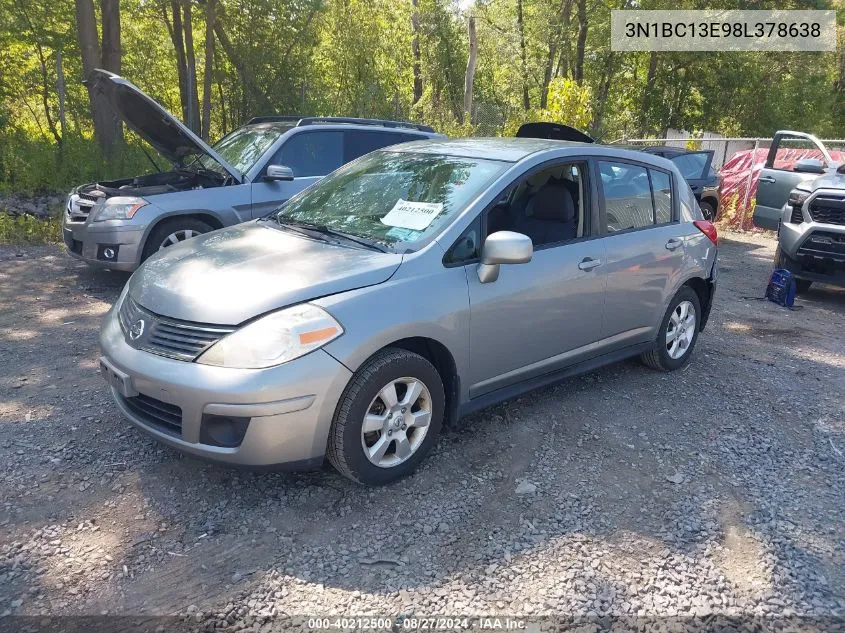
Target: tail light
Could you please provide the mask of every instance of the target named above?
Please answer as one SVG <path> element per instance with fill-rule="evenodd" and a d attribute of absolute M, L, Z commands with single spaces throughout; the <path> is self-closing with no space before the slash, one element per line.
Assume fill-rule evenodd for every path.
<path fill-rule="evenodd" d="M 718 245 L 718 235 L 717 230 L 714 224 L 706 220 L 695 220 L 693 223 L 699 230 L 707 236 L 714 245 Z"/>

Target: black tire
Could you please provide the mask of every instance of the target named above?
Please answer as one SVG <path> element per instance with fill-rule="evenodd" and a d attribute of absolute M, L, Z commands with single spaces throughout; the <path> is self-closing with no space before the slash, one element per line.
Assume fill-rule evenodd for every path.
<path fill-rule="evenodd" d="M 715 208 L 711 202 L 707 201 L 701 201 L 699 205 L 705 220 L 712 222 L 714 222 L 716 217 L 716 212 Z"/>
<path fill-rule="evenodd" d="M 445 396 L 441 377 L 433 365 L 420 355 L 400 348 L 388 348 L 378 353 L 357 371 L 348 384 L 339 402 L 330 431 L 327 448 L 327 458 L 341 474 L 358 483 L 376 486 L 388 484 L 412 473 L 436 442 L 443 422 Z M 403 462 L 391 467 L 381 467 L 373 464 L 365 454 L 362 444 L 362 426 L 370 405 L 383 387 L 392 381 L 405 377 L 410 377 L 423 382 L 431 395 L 431 418 L 427 432 L 415 452 Z"/>
<path fill-rule="evenodd" d="M 800 266 L 784 253 L 778 244 L 774 258 L 774 265 L 775 269 L 785 269 L 795 274 L 799 273 Z M 797 294 L 802 294 L 807 292 L 810 288 L 813 282 L 811 280 L 801 279 L 794 277 Z"/>
<path fill-rule="evenodd" d="M 673 371 L 681 368 L 689 362 L 699 334 L 701 319 L 701 310 L 699 298 L 696 292 L 690 286 L 683 286 L 672 299 L 661 322 L 657 340 L 653 349 L 640 355 L 643 363 L 653 369 L 661 371 Z M 673 359 L 668 352 L 666 341 L 667 332 L 671 316 L 678 306 L 685 301 L 689 301 L 695 309 L 695 324 L 692 339 L 682 356 Z"/>
<path fill-rule="evenodd" d="M 161 249 L 162 242 L 170 235 L 181 231 L 190 230 L 197 234 L 209 233 L 215 228 L 201 220 L 190 217 L 176 217 L 164 221 L 157 225 L 148 236 L 143 249 L 142 256 L 142 262 L 154 253 Z"/>

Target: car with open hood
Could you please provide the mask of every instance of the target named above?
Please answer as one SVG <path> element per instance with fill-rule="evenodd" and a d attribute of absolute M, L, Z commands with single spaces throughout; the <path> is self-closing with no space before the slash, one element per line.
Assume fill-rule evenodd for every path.
<path fill-rule="evenodd" d="M 717 279 L 717 236 L 674 163 L 660 157 L 593 144 L 524 138 L 421 140 L 370 153 L 338 169 L 266 217 L 201 236 L 154 254 L 134 273 L 102 324 L 100 366 L 119 410 L 133 425 L 174 448 L 219 461 L 250 466 L 319 467 L 326 457 L 344 475 L 366 484 L 384 484 L 410 473 L 431 449 L 443 425 L 471 412 L 571 375 L 638 354 L 651 367 L 668 372 L 684 367 L 708 318 Z"/>
<path fill-rule="evenodd" d="M 62 224 L 64 242 L 70 254 L 96 266 L 131 271 L 154 252 L 203 233 L 265 215 L 336 168 L 372 150 L 402 142 L 439 136 L 430 127 L 402 122 L 356 118 L 269 116 L 255 118 L 210 146 L 148 95 L 123 77 L 99 69 L 88 79 L 126 125 L 149 143 L 173 167 L 162 171 L 151 157 L 157 173 L 80 185 L 68 197 Z"/>

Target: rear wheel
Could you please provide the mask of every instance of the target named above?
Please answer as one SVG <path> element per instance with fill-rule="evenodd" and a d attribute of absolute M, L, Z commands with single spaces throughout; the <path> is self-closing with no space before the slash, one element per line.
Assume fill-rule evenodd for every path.
<path fill-rule="evenodd" d="M 793 273 L 793 275 L 798 271 L 800 267 L 782 251 L 780 245 L 778 245 L 774 259 L 774 267 L 777 269 L 784 269 Z M 812 284 L 812 281 L 804 279 L 794 278 L 797 293 L 802 294 L 808 291 Z"/>
<path fill-rule="evenodd" d="M 699 205 L 705 220 L 712 222 L 715 222 L 716 211 L 714 206 L 712 202 L 706 201 L 701 201 Z"/>
<path fill-rule="evenodd" d="M 146 260 L 153 253 L 191 238 L 214 230 L 214 228 L 205 222 L 191 217 L 181 218 L 177 217 L 165 221 L 155 227 L 146 240 L 143 252 L 142 260 Z"/>
<path fill-rule="evenodd" d="M 697 339 L 700 327 L 701 310 L 698 295 L 690 286 L 684 286 L 674 296 L 661 323 L 656 346 L 641 356 L 644 363 L 651 368 L 662 371 L 672 371 L 680 368 L 688 363 Z"/>
<path fill-rule="evenodd" d="M 442 381 L 435 367 L 420 355 L 399 348 L 388 348 L 372 358 L 354 375 L 340 400 L 331 428 L 327 449 L 327 458 L 341 474 L 357 482 L 372 485 L 384 485 L 405 476 L 415 469 L 435 443 L 442 424 L 445 399 Z"/>

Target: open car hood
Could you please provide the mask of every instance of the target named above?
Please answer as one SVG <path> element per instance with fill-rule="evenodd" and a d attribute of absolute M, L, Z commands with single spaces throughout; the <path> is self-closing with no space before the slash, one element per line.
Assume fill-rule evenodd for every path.
<path fill-rule="evenodd" d="M 210 156 L 218 163 L 239 183 L 243 183 L 243 175 L 226 162 L 219 154 L 181 122 L 150 97 L 133 84 L 119 75 L 97 68 L 89 79 L 95 90 L 106 98 L 117 115 L 125 122 L 127 126 L 145 139 L 163 156 L 176 165 L 182 165 L 187 157 L 204 154 Z"/>
<path fill-rule="evenodd" d="M 578 142 L 587 143 L 594 143 L 595 139 L 575 128 L 562 124 L 550 122 L 531 122 L 521 125 L 516 134 L 516 138 L 535 138 Z"/>

